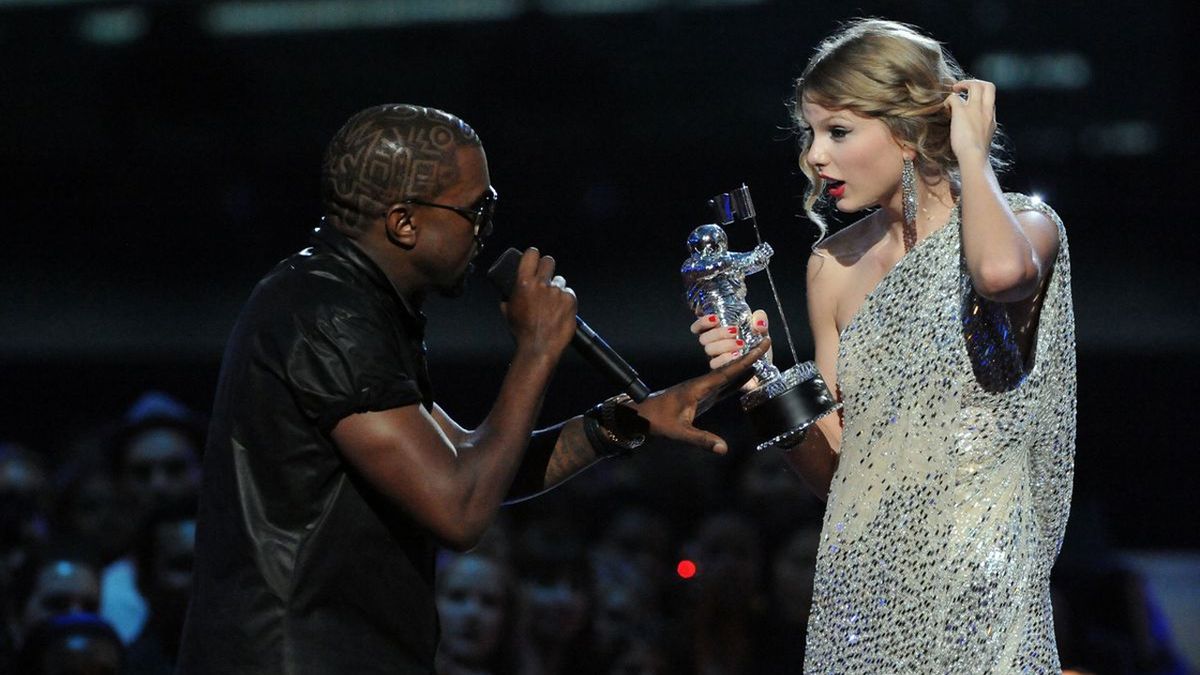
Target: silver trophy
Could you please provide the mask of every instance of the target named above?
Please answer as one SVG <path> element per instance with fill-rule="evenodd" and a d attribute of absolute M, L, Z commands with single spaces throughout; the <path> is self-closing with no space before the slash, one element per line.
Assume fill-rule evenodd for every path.
<path fill-rule="evenodd" d="M 761 271 L 766 271 L 794 361 L 798 361 L 768 265 L 773 250 L 759 235 L 754 207 L 747 187 L 743 185 L 732 192 L 719 195 L 708 201 L 719 223 L 702 225 L 689 234 L 687 244 L 690 254 L 681 267 L 687 302 L 696 316 L 715 314 L 722 326 L 736 326 L 745 343 L 743 353 L 762 341 L 762 337 L 753 332 L 750 323 L 752 311 L 746 300 L 746 276 Z M 759 385 L 741 397 L 740 402 L 759 441 L 757 451 L 774 445 L 789 446 L 798 443 L 814 422 L 841 407 L 831 394 L 812 360 L 799 363 L 782 372 L 763 356 L 752 365 Z M 727 235 L 722 226 L 746 221 L 752 225 L 758 240 L 757 246 L 750 252 L 729 251 Z"/>

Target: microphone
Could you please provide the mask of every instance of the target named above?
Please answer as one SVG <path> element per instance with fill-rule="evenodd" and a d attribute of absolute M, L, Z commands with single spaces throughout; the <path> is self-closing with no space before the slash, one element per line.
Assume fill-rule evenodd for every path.
<path fill-rule="evenodd" d="M 576 315 L 576 330 L 571 344 L 586 360 L 623 390 L 636 402 L 641 402 L 649 396 L 650 390 L 630 365 L 626 362 L 596 333 L 580 318 Z M 519 263 L 522 253 L 514 248 L 508 248 L 487 271 L 487 276 L 497 288 L 506 301 L 511 293 L 515 284 Z"/>

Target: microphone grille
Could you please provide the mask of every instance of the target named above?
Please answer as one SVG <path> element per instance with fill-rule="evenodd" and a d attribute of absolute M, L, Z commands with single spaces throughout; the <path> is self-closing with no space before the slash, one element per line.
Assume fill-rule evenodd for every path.
<path fill-rule="evenodd" d="M 501 254 L 488 270 L 486 275 L 500 293 L 503 299 L 508 299 L 515 285 L 519 265 L 522 254 L 515 248 L 509 248 Z"/>

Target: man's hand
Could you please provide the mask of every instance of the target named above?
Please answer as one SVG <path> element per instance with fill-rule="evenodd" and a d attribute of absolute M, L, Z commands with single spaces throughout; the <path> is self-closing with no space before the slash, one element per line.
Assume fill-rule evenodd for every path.
<path fill-rule="evenodd" d="M 509 298 L 501 306 L 519 349 L 525 349 L 534 354 L 549 354 L 557 358 L 569 343 L 575 332 L 576 299 L 574 291 L 567 286 L 563 277 L 554 275 L 555 261 L 551 256 L 541 256 L 537 248 L 531 247 L 524 252 L 519 264 L 515 282 Z"/>
<path fill-rule="evenodd" d="M 694 378 L 653 394 L 641 404 L 632 404 L 640 416 L 649 421 L 651 435 L 684 442 L 720 454 L 728 452 L 728 446 L 724 440 L 715 434 L 694 427 L 692 423 L 696 417 L 706 411 L 711 405 L 725 396 L 734 392 L 753 375 L 752 363 L 769 351 L 771 342 L 769 338 L 765 339 L 740 357 L 704 375 Z"/>

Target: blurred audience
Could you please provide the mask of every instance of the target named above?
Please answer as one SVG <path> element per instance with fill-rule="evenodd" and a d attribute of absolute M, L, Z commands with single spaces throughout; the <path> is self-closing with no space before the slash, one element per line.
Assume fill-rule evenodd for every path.
<path fill-rule="evenodd" d="M 609 668 L 605 671 L 607 675 L 672 675 L 680 671 L 672 668 L 672 661 L 668 652 L 661 646 L 653 641 L 640 638 L 636 638 L 623 649 Z"/>
<path fill-rule="evenodd" d="M 528 523 L 517 539 L 513 552 L 519 579 L 519 617 L 516 624 L 518 671 L 524 675 L 573 675 L 590 672 L 596 663 L 592 655 L 590 623 L 592 575 L 583 540 L 568 519 L 548 518 Z"/>
<path fill-rule="evenodd" d="M 96 613 L 100 604 L 101 594 L 98 563 L 89 553 L 70 544 L 56 542 L 32 553 L 14 575 L 9 611 L 12 618 L 11 628 L 17 644 L 21 644 L 28 632 L 37 624 L 52 617 L 75 613 Z"/>
<path fill-rule="evenodd" d="M 762 672 L 800 673 L 803 665 L 808 618 L 811 609 L 817 550 L 821 531 L 816 521 L 799 527 L 782 539 L 770 560 L 767 600 L 768 608 L 759 662 Z"/>
<path fill-rule="evenodd" d="M 178 401 L 161 392 L 148 392 L 137 400 L 126 413 L 123 426 L 118 430 L 112 442 L 112 457 L 115 475 L 121 490 L 133 497 L 139 516 L 147 515 L 157 508 L 187 502 L 194 502 L 198 493 L 200 474 L 199 457 L 202 449 L 204 433 L 203 419 Z"/>
<path fill-rule="evenodd" d="M 201 453 L 204 428 L 199 416 L 168 395 L 151 391 L 139 398 L 127 412 L 110 445 L 110 457 L 120 501 L 130 509 L 125 515 L 140 529 L 155 510 L 196 504 L 198 497 Z M 104 569 L 102 578 L 103 592 L 102 616 L 111 623 L 127 646 L 141 633 L 149 612 L 146 601 L 140 593 L 132 543 L 119 557 Z"/>
<path fill-rule="evenodd" d="M 437 672 L 441 675 L 507 675 L 516 673 L 512 628 L 516 614 L 517 591 L 514 576 L 508 564 L 500 558 L 474 551 L 455 557 L 441 569 L 437 578 L 436 600 L 442 633 L 437 655 Z"/>
<path fill-rule="evenodd" d="M 757 672 L 756 660 L 760 654 L 766 608 L 763 585 L 763 549 L 757 525 L 746 515 L 731 511 L 712 514 L 699 523 L 693 538 L 685 546 L 685 557 L 694 562 L 696 572 L 684 601 L 688 608 L 685 615 L 688 619 L 691 671 L 703 675 L 750 675 Z"/>
<path fill-rule="evenodd" d="M 42 456 L 19 444 L 0 441 L 0 587 L 25 560 L 31 549 L 46 539 L 46 524 L 44 516 L 50 498 L 47 468 Z"/>
<path fill-rule="evenodd" d="M 122 671 L 123 645 L 111 626 L 101 618 L 91 613 L 68 613 L 47 618 L 33 627 L 22 649 L 16 672 L 26 675 L 119 675 Z"/>
<path fill-rule="evenodd" d="M 195 554 L 196 510 L 194 503 L 182 502 L 177 504 L 162 506 L 147 522 L 138 540 L 135 559 L 138 590 L 147 603 L 148 616 L 138 636 L 128 648 L 126 675 L 170 675 L 174 670 L 192 582 L 192 571 Z"/>
<path fill-rule="evenodd" d="M 1055 632 L 1063 668 L 1098 675 L 1186 675 L 1193 672 L 1179 654 L 1158 602 L 1149 591 L 1142 576 L 1131 568 L 1111 546 L 1101 506 L 1093 501 L 1082 501 L 1073 507 L 1062 550 L 1052 578 L 1052 601 L 1054 606 Z"/>
<path fill-rule="evenodd" d="M 661 595 L 673 579 L 675 570 L 673 558 L 678 546 L 674 528 L 666 516 L 641 506 L 627 506 L 617 511 L 608 524 L 601 529 L 594 545 L 590 548 L 593 567 L 596 571 L 596 582 L 610 587 L 628 585 L 649 600 Z"/>
<path fill-rule="evenodd" d="M 88 453 L 68 459 L 56 473 L 55 488 L 58 496 L 51 514 L 51 526 L 59 537 L 72 539 L 91 548 L 106 566 L 118 558 L 132 546 L 138 530 L 138 523 L 129 504 L 123 503 L 122 495 L 118 493 L 110 462 L 94 453 Z"/>
<path fill-rule="evenodd" d="M 753 519 L 765 540 L 773 542 L 780 540 L 798 527 L 819 522 L 824 510 L 824 504 L 805 487 L 798 476 L 787 466 L 779 448 L 772 447 L 765 450 L 748 454 L 738 469 L 735 486 L 737 506 L 741 512 Z"/>
<path fill-rule="evenodd" d="M 665 607 L 663 571 L 648 565 L 647 559 L 638 555 L 636 551 L 628 552 L 602 546 L 592 554 L 593 583 L 592 640 L 596 666 L 600 672 L 619 672 L 630 669 L 633 662 L 645 664 L 652 654 L 665 654 L 669 645 Z M 663 560 L 663 570 L 669 565 Z M 654 533 L 656 539 L 662 533 Z"/>
<path fill-rule="evenodd" d="M 820 506 L 773 452 L 734 452 L 730 457 L 698 459 L 668 450 L 605 463 L 548 498 L 507 509 L 472 552 L 440 558 L 436 598 L 443 633 L 436 664 L 440 675 L 718 675 L 800 673 L 820 530 Z M 0 674 L 165 675 L 173 671 L 191 580 L 203 418 L 166 394 L 149 391 L 96 441 L 81 443 L 76 451 L 53 456 L 13 443 L 0 443 Z M 1111 546 L 1096 504 L 1076 504 L 1053 583 L 1054 617 L 1064 672 L 1085 675 L 1175 675 L 1193 672 L 1181 657 L 1159 605 L 1146 582 Z"/>

